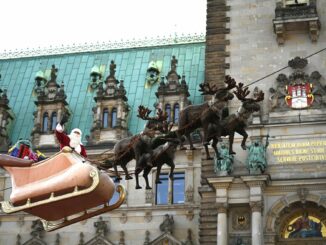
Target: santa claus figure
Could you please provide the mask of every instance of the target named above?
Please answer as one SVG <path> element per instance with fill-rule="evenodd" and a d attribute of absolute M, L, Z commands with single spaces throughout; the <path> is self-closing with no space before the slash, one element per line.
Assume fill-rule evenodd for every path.
<path fill-rule="evenodd" d="M 73 150 L 81 155 L 86 158 L 87 156 L 85 148 L 82 144 L 81 141 L 82 133 L 80 129 L 76 128 L 71 131 L 70 135 L 66 135 L 64 132 L 64 130 L 63 126 L 59 123 L 56 127 L 55 133 L 58 140 L 60 144 L 60 149 L 61 149 L 66 146 L 68 146 L 72 148 Z"/>

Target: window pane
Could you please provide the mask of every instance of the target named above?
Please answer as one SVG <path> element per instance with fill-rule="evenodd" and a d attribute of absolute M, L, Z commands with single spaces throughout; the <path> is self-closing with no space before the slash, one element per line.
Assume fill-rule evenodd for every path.
<path fill-rule="evenodd" d="M 117 116 L 117 112 L 116 108 L 113 108 L 112 111 L 111 123 L 111 127 L 114 128 L 116 126 Z"/>
<path fill-rule="evenodd" d="M 103 121 L 102 122 L 103 128 L 107 128 L 108 126 L 108 109 L 104 109 L 103 112 L 103 120 L 102 118 Z"/>
<path fill-rule="evenodd" d="M 161 174 L 160 177 L 161 184 L 157 184 L 156 187 L 156 204 L 168 204 L 168 189 L 169 183 L 168 174 Z"/>
<path fill-rule="evenodd" d="M 57 116 L 56 112 L 53 112 L 51 118 L 51 130 L 55 130 L 57 122 Z"/>
<path fill-rule="evenodd" d="M 176 123 L 178 123 L 179 119 L 179 104 L 175 104 L 174 109 L 174 118 L 173 122 Z"/>
<path fill-rule="evenodd" d="M 42 132 L 47 132 L 48 130 L 48 122 L 49 116 L 48 118 L 48 113 L 46 113 L 48 112 L 44 113 L 43 118 L 43 123 Z"/>
<path fill-rule="evenodd" d="M 165 112 L 166 112 L 168 117 L 167 120 L 169 123 L 171 120 L 171 108 L 170 104 L 166 104 L 165 107 Z"/>
<path fill-rule="evenodd" d="M 185 195 L 185 190 L 184 192 L 185 186 L 185 174 L 183 173 L 176 173 L 174 174 L 173 187 L 173 204 L 182 204 L 184 203 Z"/>

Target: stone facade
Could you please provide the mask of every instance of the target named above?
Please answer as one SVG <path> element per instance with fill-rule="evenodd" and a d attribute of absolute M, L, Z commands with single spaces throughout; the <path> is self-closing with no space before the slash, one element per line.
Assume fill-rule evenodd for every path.
<path fill-rule="evenodd" d="M 265 95 L 265 99 L 259 102 L 260 112 L 254 112 L 248 120 L 246 150 L 241 147 L 242 138 L 237 133 L 234 140 L 234 158 L 232 171 L 224 177 L 214 172 L 214 160 L 205 160 L 206 155 L 200 143 L 196 145 L 197 150 L 177 151 L 175 157 L 176 173 L 184 173 L 184 203 L 178 204 L 172 202 L 172 191 L 168 195 L 168 204 L 156 205 L 155 170 L 150 174 L 150 184 L 153 190 L 144 190 L 145 182 L 141 179 L 140 184 L 144 189 L 136 190 L 134 180 L 120 182 L 127 188 L 127 201 L 117 210 L 64 228 L 57 232 L 45 233 L 37 227 L 36 218 L 24 213 L 13 215 L 0 214 L 0 244 L 125 244 L 129 245 L 148 244 L 174 244 L 231 245 L 238 244 L 253 245 L 326 244 L 325 216 L 326 202 L 325 190 L 326 186 L 326 150 L 325 103 L 326 67 L 325 52 L 304 58 L 324 48 L 326 43 L 326 33 L 323 28 L 319 29 L 318 37 L 311 42 L 306 29 L 287 30 L 282 37 L 285 41 L 280 45 L 281 36 L 274 32 L 276 8 L 281 1 L 275 0 L 207 0 L 207 23 L 205 61 L 205 80 L 213 85 L 222 86 L 225 74 L 230 74 L 238 82 L 243 82 L 251 92 L 248 97 L 258 96 L 261 90 Z M 157 91 L 157 102 L 164 104 L 171 101 L 187 100 L 187 93 L 178 94 L 167 86 L 171 84 L 177 88 L 182 82 L 176 71 L 177 54 L 167 66 L 171 66 L 166 83 L 162 82 Z M 322 226 L 322 237 L 296 237 L 294 222 L 304 217 L 305 212 Z M 249 150 L 255 141 L 262 150 L 263 158 L 266 162 L 266 168 L 253 171 L 248 166 Z M 315 3 L 321 27 L 326 26 L 326 1 L 308 1 Z M 242 101 L 235 98 L 229 102 L 229 114 L 236 115 Z M 93 69 L 93 90 L 101 90 L 100 74 L 98 69 Z M 89 156 L 95 158 L 104 150 L 105 146 L 98 146 L 94 144 L 89 147 Z M 10 186 L 10 177 L 3 172 L 0 178 L 0 188 L 4 189 Z M 95 143 L 101 141 L 102 127 L 94 127 L 92 139 Z M 11 190 L 4 190 L 0 197 L 8 200 Z M 113 70 L 111 70 L 111 81 L 115 89 L 119 89 L 115 81 Z M 94 110 L 93 123 L 100 119 L 98 109 Z M 128 164 L 128 170 L 133 172 L 135 165 L 134 161 Z M 306 100 L 301 103 L 295 105 L 295 98 Z M 106 103 L 97 98 L 97 107 L 101 108 L 101 103 Z M 257 80 L 278 70 L 280 71 L 261 80 Z M 147 64 L 143 72 L 149 75 Z M 163 167 L 162 172 L 167 173 L 170 169 Z M 300 89 L 300 95 L 291 93 Z M 141 99 L 135 99 L 135 104 L 139 103 Z M 223 142 L 227 142 L 229 138 L 223 138 Z M 114 99 L 109 103 L 114 103 L 118 100 Z"/>

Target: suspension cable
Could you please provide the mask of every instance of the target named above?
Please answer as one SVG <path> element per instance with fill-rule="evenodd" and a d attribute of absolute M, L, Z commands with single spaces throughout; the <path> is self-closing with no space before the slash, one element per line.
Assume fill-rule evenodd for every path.
<path fill-rule="evenodd" d="M 265 79 L 266 78 L 271 76 L 289 67 L 289 65 L 286 66 L 263 77 L 258 79 L 258 80 L 252 82 L 244 86 L 245 87 L 249 87 L 249 86 L 258 82 Z M 305 57 L 303 58 L 305 59 L 309 58 L 313 56 L 326 50 L 326 48 L 324 48 L 316 52 Z"/>

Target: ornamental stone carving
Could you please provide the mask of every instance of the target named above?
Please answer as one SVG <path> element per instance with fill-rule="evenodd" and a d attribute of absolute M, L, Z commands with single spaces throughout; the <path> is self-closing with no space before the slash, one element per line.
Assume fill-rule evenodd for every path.
<path fill-rule="evenodd" d="M 163 222 L 161 223 L 159 227 L 161 232 L 168 233 L 166 232 L 171 233 L 172 233 L 172 232 L 174 225 L 174 220 L 172 215 L 166 214 L 165 214 Z"/>
<path fill-rule="evenodd" d="M 9 134 L 9 128 L 10 122 L 14 121 L 13 120 L 13 114 L 9 106 L 9 101 L 7 95 L 7 91 L 5 88 L 4 90 L 0 89 L 0 150 L 3 151 L 7 151 L 10 144 L 9 137 L 8 132 Z"/>
<path fill-rule="evenodd" d="M 309 33 L 310 38 L 312 42 L 316 42 L 318 38 L 320 29 L 321 27 L 318 15 L 317 10 L 316 0 L 298 0 L 294 1 L 282 0 L 277 0 L 275 12 L 275 17 L 273 20 L 274 31 L 277 37 L 277 41 L 279 45 L 285 44 L 286 34 L 286 30 L 291 30 L 299 31 L 305 28 Z"/>
<path fill-rule="evenodd" d="M 321 109 L 325 107 L 326 103 L 326 85 L 323 83 L 321 74 L 317 71 L 312 72 L 310 75 L 306 74 L 303 70 L 307 65 L 308 61 L 299 57 L 296 57 L 288 62 L 289 66 L 293 69 L 292 73 L 288 75 L 284 74 L 279 74 L 276 80 L 276 86 L 270 88 L 269 93 L 270 91 L 270 108 L 271 112 L 280 112 L 293 110 L 300 109 Z"/>

